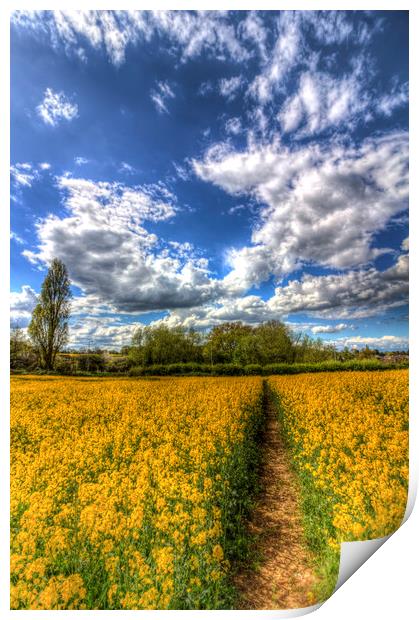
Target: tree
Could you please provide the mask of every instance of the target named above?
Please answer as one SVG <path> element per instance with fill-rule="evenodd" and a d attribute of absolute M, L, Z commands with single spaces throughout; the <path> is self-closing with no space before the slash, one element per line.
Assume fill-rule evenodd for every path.
<path fill-rule="evenodd" d="M 16 324 L 11 326 L 10 335 L 10 369 L 33 369 L 36 364 L 36 354 L 31 344 L 25 334 L 23 328 Z"/>
<path fill-rule="evenodd" d="M 260 348 L 263 352 L 262 364 L 277 363 L 288 363 L 292 362 L 293 354 L 293 346 L 291 330 L 282 322 L 278 320 L 270 320 L 259 325 L 255 330 L 259 343 Z"/>
<path fill-rule="evenodd" d="M 213 327 L 207 338 L 204 351 L 205 358 L 212 363 L 227 363 L 236 362 L 240 342 L 244 337 L 249 336 L 252 332 L 252 328 L 238 321 L 236 322 L 226 322 L 220 325 Z"/>
<path fill-rule="evenodd" d="M 70 285 L 67 269 L 63 262 L 54 257 L 42 286 L 38 302 L 33 312 L 31 321 L 28 328 L 29 335 L 37 350 L 41 366 L 48 370 L 53 369 L 56 355 L 68 341 L 68 321 L 70 314 L 70 300 L 71 296 Z"/>

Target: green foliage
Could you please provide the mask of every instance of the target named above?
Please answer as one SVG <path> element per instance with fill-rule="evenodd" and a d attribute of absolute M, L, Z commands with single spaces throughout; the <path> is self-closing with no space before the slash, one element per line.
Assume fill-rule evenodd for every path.
<path fill-rule="evenodd" d="M 37 366 L 37 356 L 36 351 L 24 333 L 22 328 L 17 325 L 11 327 L 10 336 L 10 367 L 13 371 L 22 370 L 34 370 Z"/>
<path fill-rule="evenodd" d="M 38 302 L 33 312 L 31 321 L 28 328 L 29 335 L 37 351 L 41 367 L 48 370 L 53 369 L 57 353 L 63 348 L 68 341 L 68 321 L 70 314 L 70 300 L 71 296 L 70 283 L 66 266 L 58 259 L 54 258 L 42 285 Z"/>
<path fill-rule="evenodd" d="M 327 543 L 327 539 L 336 533 L 331 518 L 334 498 L 329 496 L 322 492 L 314 485 L 313 478 L 303 468 L 299 468 L 294 465 L 294 469 L 299 479 L 301 492 L 301 508 L 304 532 L 308 546 L 314 554 L 317 572 L 320 578 L 319 583 L 316 587 L 316 594 L 319 600 L 325 600 L 331 596 L 335 587 L 339 570 L 340 554 L 339 550 L 333 550 Z M 274 390 L 270 390 L 270 396 L 275 402 L 281 426 L 285 435 L 286 441 L 291 453 L 297 453 L 301 447 L 295 442 L 295 437 L 286 430 L 280 396 Z"/>
<path fill-rule="evenodd" d="M 149 326 L 137 329 L 132 340 L 132 346 L 129 348 L 128 355 L 130 362 L 134 365 L 148 365 L 182 363 L 202 361 L 201 338 L 197 331 L 191 330 L 186 330 L 180 327 L 176 328 L 170 328 L 164 325 L 157 326 Z"/>
<path fill-rule="evenodd" d="M 104 356 L 101 354 L 88 354 L 79 356 L 77 362 L 78 370 L 84 371 L 99 372 L 103 372 L 106 367 L 106 362 Z"/>
<path fill-rule="evenodd" d="M 355 360 L 346 362 L 330 361 L 317 363 L 295 364 L 270 364 L 263 366 L 256 364 L 251 364 L 244 366 L 237 364 L 203 364 L 193 363 L 162 365 L 139 366 L 131 367 L 128 373 L 131 376 L 150 376 L 191 375 L 235 376 L 250 375 L 260 375 L 264 376 L 316 372 L 350 371 L 369 370 L 382 370 L 407 367 L 409 363 L 385 363 L 375 360 Z"/>

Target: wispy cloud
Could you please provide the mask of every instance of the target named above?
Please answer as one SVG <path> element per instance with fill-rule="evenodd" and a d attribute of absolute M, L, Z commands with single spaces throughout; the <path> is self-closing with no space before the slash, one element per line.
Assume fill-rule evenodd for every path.
<path fill-rule="evenodd" d="M 86 158 L 82 156 L 76 156 L 74 159 L 74 161 L 77 166 L 81 166 L 86 164 L 89 163 L 89 159 Z"/>
<path fill-rule="evenodd" d="M 16 233 L 13 231 L 11 231 L 10 234 L 10 239 L 14 241 L 20 245 L 22 245 L 25 243 L 23 239 Z"/>
<path fill-rule="evenodd" d="M 176 98 L 173 91 L 168 82 L 161 81 L 157 83 L 157 87 L 152 91 L 150 96 L 156 107 L 159 113 L 163 113 L 170 114 L 166 104 L 168 100 Z"/>
<path fill-rule="evenodd" d="M 232 118 L 228 119 L 225 124 L 225 129 L 228 134 L 237 135 L 242 131 L 242 125 L 240 120 L 237 116 Z"/>
<path fill-rule="evenodd" d="M 233 100 L 238 94 L 240 88 L 244 85 L 245 81 L 242 76 L 233 76 L 235 77 L 221 79 L 219 85 L 220 94 L 230 101 Z"/>
<path fill-rule="evenodd" d="M 27 162 L 19 163 L 10 166 L 10 170 L 12 179 L 14 183 L 18 186 L 31 187 L 33 182 L 37 178 L 39 173 L 31 164 Z"/>

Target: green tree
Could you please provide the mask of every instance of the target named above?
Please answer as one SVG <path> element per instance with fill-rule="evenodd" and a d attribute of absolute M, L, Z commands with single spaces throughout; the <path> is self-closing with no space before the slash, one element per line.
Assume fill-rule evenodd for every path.
<path fill-rule="evenodd" d="M 67 269 L 63 262 L 54 257 L 43 283 L 37 304 L 33 312 L 31 321 L 28 328 L 29 335 L 38 353 L 39 360 L 42 367 L 48 370 L 53 369 L 56 355 L 68 341 L 68 323 L 71 305 L 70 301 L 71 297 L 70 284 Z"/>
<path fill-rule="evenodd" d="M 245 325 L 238 320 L 237 322 L 226 322 L 213 328 L 208 336 L 204 351 L 205 358 L 211 363 L 227 363 L 236 362 L 239 350 L 239 346 L 242 339 L 252 333 L 252 327 Z"/>
<path fill-rule="evenodd" d="M 293 342 L 291 330 L 285 324 L 278 320 L 271 320 L 261 324 L 256 328 L 255 333 L 257 337 L 259 345 L 259 350 L 262 351 L 262 358 L 260 361 L 262 364 L 282 362 L 287 362 L 289 363 L 293 361 Z"/>
<path fill-rule="evenodd" d="M 36 364 L 36 354 L 30 342 L 26 336 L 23 329 L 18 325 L 16 324 L 11 326 L 10 335 L 10 369 L 32 369 Z"/>
<path fill-rule="evenodd" d="M 175 327 L 171 328 L 163 324 L 151 326 L 138 327 L 133 336 L 129 353 L 129 358 L 131 363 L 140 365 L 161 364 L 168 364 L 182 362 L 201 361 L 202 355 L 202 347 L 200 335 L 194 329 L 186 330 L 181 327 Z"/>

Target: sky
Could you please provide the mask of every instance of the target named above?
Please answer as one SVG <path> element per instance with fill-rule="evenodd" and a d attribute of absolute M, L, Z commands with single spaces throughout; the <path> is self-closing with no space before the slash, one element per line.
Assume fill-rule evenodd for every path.
<path fill-rule="evenodd" d="M 134 329 L 141 324 L 164 324 L 206 330 L 227 320 L 253 324 L 277 318 L 294 329 L 342 346 L 396 350 L 408 348 L 408 11 L 201 11 L 15 11 L 11 22 L 11 322 L 26 327 L 51 260 L 56 256 L 66 263 L 72 283 L 71 347 L 99 346 L 116 348 L 129 343 Z"/>

